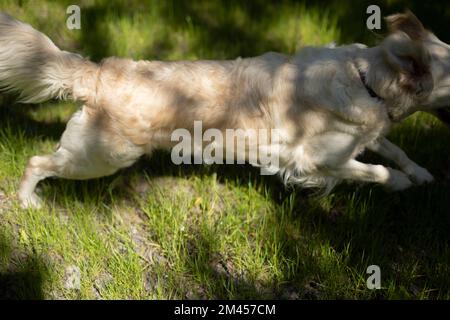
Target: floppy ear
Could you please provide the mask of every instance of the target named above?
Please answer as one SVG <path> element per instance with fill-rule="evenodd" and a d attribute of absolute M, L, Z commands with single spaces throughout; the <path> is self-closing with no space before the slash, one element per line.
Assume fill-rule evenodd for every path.
<path fill-rule="evenodd" d="M 400 86 L 411 94 L 414 94 L 418 98 L 422 98 L 430 94 L 433 88 L 433 81 L 430 70 L 430 56 L 422 42 L 422 40 L 426 32 L 421 23 L 410 11 L 406 13 L 393 15 L 386 18 L 391 34 L 383 41 L 382 46 L 385 60 L 390 67 L 392 69 L 399 74 Z"/>
<path fill-rule="evenodd" d="M 388 30 L 392 33 L 397 31 L 401 31 L 405 33 L 413 40 L 420 40 L 425 36 L 427 32 L 420 21 L 412 12 L 408 10 L 404 13 L 398 14 L 394 14 L 386 17 L 385 19 L 387 24 Z"/>

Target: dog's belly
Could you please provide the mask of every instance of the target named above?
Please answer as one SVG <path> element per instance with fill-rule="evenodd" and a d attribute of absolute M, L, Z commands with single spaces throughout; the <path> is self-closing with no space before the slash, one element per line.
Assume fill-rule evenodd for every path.
<path fill-rule="evenodd" d="M 347 161 L 355 156 L 355 153 L 359 153 L 361 139 L 354 135 L 347 133 L 333 131 L 329 131 L 315 136 L 308 139 L 304 145 L 304 149 L 308 157 L 315 167 L 331 167 L 339 165 Z"/>

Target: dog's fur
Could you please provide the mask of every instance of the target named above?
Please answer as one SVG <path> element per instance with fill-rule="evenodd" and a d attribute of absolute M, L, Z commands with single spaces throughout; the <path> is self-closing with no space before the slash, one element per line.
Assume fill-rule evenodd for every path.
<path fill-rule="evenodd" d="M 438 107 L 449 100 L 449 90 L 437 87 L 439 97 L 432 93 L 433 85 L 450 75 L 437 70 L 450 49 L 427 31 L 411 12 L 386 18 L 391 32 L 377 47 L 369 48 L 357 44 L 333 48 L 304 48 L 294 57 L 272 52 L 257 57 L 227 61 L 135 61 L 110 57 L 99 64 L 93 63 L 75 54 L 59 50 L 45 35 L 5 14 L 0 14 L 0 85 L 4 90 L 18 92 L 22 101 L 34 103 L 54 98 L 71 98 L 83 103 L 83 107 L 69 121 L 56 152 L 50 155 L 31 157 L 20 185 L 19 196 L 22 206 L 40 206 L 40 200 L 34 191 L 38 182 L 51 176 L 73 179 L 87 179 L 109 175 L 132 164 L 140 157 L 158 148 L 172 148 L 171 133 L 176 128 L 193 129 L 194 120 L 203 120 L 203 128 L 278 129 L 281 133 L 278 173 L 289 183 L 300 183 L 304 186 L 324 187 L 328 191 L 341 179 L 381 183 L 394 190 L 402 190 L 416 183 L 430 182 L 433 178 L 427 170 L 414 163 L 397 147 L 384 138 L 392 124 L 425 105 L 424 109 Z M 378 165 L 365 164 L 354 159 L 365 147 L 397 162 L 401 171 Z M 362 81 L 360 73 L 365 75 L 366 83 L 379 97 L 372 97 Z"/>

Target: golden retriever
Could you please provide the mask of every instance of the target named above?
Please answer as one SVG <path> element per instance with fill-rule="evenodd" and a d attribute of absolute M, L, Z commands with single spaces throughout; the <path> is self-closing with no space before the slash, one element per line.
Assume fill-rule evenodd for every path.
<path fill-rule="evenodd" d="M 195 121 L 201 121 L 204 129 L 277 129 L 282 137 L 277 141 L 279 162 L 274 169 L 288 183 L 298 183 L 307 187 L 323 187 L 327 191 L 343 179 L 378 183 L 396 191 L 434 180 L 430 173 L 408 158 L 402 150 L 384 138 L 393 124 L 417 110 L 430 110 L 450 105 L 450 47 L 424 28 L 420 22 L 411 12 L 387 17 L 390 34 L 377 46 L 369 48 L 359 44 L 336 47 L 306 47 L 293 56 L 270 52 L 257 57 L 224 61 L 136 61 L 111 57 L 97 65 L 79 55 L 59 50 L 49 38 L 31 27 L 5 14 L 0 14 L 0 85 L 3 90 L 17 92 L 23 102 L 37 103 L 54 98 L 71 99 L 82 102 L 83 106 L 69 121 L 54 154 L 32 157 L 25 170 L 18 194 L 23 207 L 40 207 L 41 201 L 34 191 L 38 182 L 52 176 L 70 179 L 88 179 L 110 175 L 120 169 L 131 165 L 142 156 L 160 148 L 169 149 L 175 145 L 170 133 L 181 127 L 191 132 Z M 366 164 L 355 159 L 366 147 L 396 162 L 399 170 L 380 165 Z"/>

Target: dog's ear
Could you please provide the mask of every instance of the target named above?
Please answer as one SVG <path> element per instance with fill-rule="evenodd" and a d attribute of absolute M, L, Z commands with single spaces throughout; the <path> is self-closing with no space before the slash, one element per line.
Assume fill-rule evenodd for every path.
<path fill-rule="evenodd" d="M 390 35 L 383 41 L 382 46 L 385 60 L 389 67 L 399 75 L 399 83 L 402 88 L 411 94 L 415 95 L 418 99 L 428 96 L 431 92 L 433 88 L 433 81 L 430 70 L 430 56 L 428 52 L 421 41 L 412 39 L 406 32 L 399 30 Z"/>
<path fill-rule="evenodd" d="M 388 29 L 390 33 L 394 33 L 398 31 L 401 31 L 405 33 L 413 40 L 421 40 L 425 36 L 427 32 L 426 30 L 420 21 L 412 12 L 408 10 L 404 13 L 399 14 L 395 14 L 388 16 L 385 18 L 387 25 Z"/>

